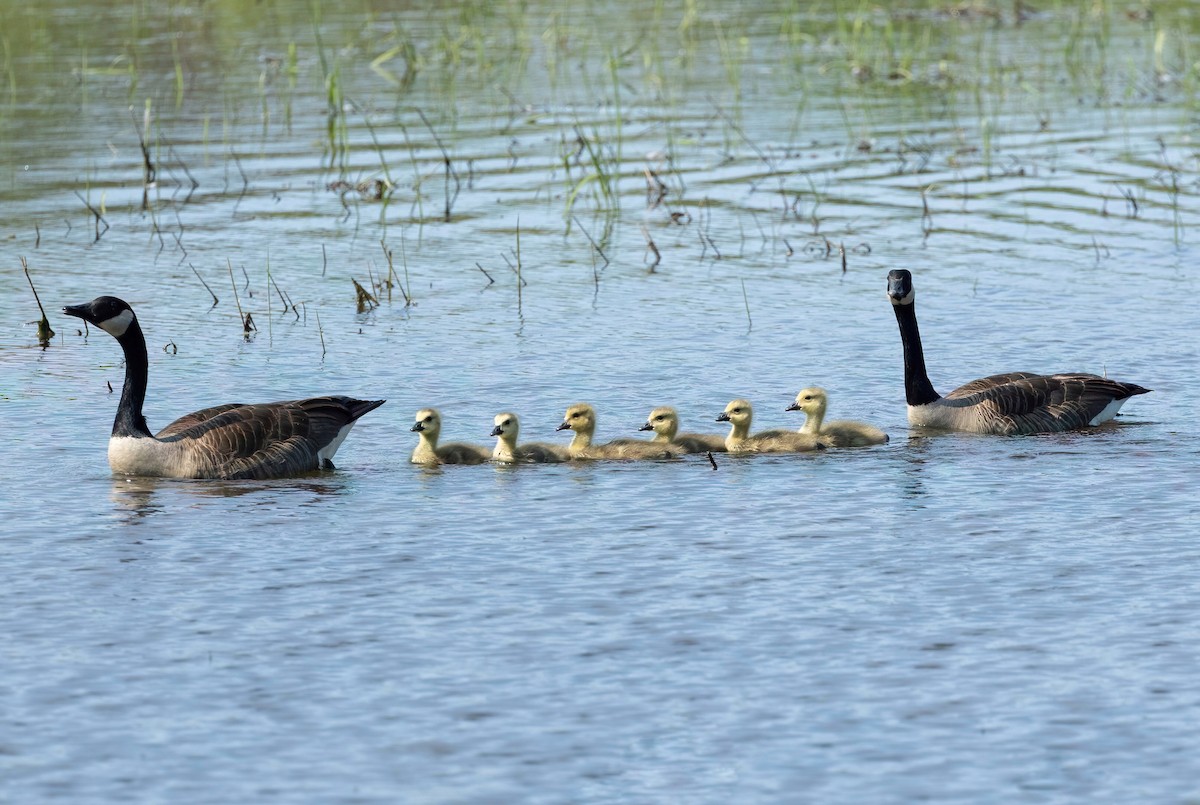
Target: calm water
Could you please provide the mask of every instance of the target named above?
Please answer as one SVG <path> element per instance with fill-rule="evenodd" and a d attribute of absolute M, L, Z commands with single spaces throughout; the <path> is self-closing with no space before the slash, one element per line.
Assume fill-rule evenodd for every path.
<path fill-rule="evenodd" d="M 833 8 L 677 3 L 465 4 L 427 13 L 356 1 L 337 9 L 283 1 L 111 9 L 105 4 L 4 5 L 0 94 L 0 423 L 0 634 L 0 801 L 561 802 L 1200 801 L 1198 425 L 1196 80 L 1184 43 L 1198 23 L 1187 5 L 1164 4 L 1152 18 L 1092 4 L 1049 3 L 1024 24 L 923 6 L 839 17 Z M 356 427 L 330 475 L 264 484 L 113 478 L 104 454 L 123 369 L 117 344 L 56 311 L 105 292 L 125 297 L 137 308 L 151 348 L 150 426 L 208 404 L 337 393 L 390 400 Z M 450 439 L 486 442 L 496 411 L 518 410 L 524 439 L 566 441 L 553 431 L 568 404 L 587 399 L 600 411 L 600 437 L 633 436 L 652 406 L 676 404 L 688 430 L 708 430 L 729 398 L 752 398 L 758 426 L 799 425 L 784 409 L 801 386 L 829 388 L 832 417 L 868 419 L 893 435 L 886 447 L 812 455 L 573 466 L 414 468 L 411 414 L 438 405 Z M 909 433 L 905 422 L 900 345 L 883 278 L 894 266 L 913 269 L 932 379 L 940 391 L 996 371 L 1095 371 L 1155 389 L 1129 403 L 1120 424 L 1086 433 L 1011 439 Z M 57 335 L 42 349 L 20 257 L 25 257 Z M 352 278 L 380 294 L 382 305 L 359 313 Z M 140 133 L 157 173 L 145 188 Z M 238 304 L 259 328 L 243 338 Z"/>

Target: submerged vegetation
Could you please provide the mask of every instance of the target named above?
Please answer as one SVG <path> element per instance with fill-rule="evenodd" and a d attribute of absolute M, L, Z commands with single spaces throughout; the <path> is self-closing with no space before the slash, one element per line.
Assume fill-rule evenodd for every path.
<path fill-rule="evenodd" d="M 398 11 L 376 3 L 218 0 L 199 13 L 191 4 L 82 7 L 54 14 L 32 5 L 8 10 L 0 40 L 0 180 L 16 205 L 6 235 L 29 242 L 62 216 L 37 202 L 48 193 L 78 196 L 67 224 L 87 222 L 97 243 L 119 225 L 143 234 L 180 264 L 191 264 L 194 235 L 220 226 L 315 214 L 329 237 L 373 227 L 369 241 L 389 239 L 391 228 L 455 227 L 488 218 L 505 231 L 495 242 L 492 261 L 464 260 L 461 269 L 495 278 L 496 260 L 509 262 L 516 221 L 525 217 L 525 240 L 563 235 L 597 284 L 624 230 L 645 271 L 662 272 L 682 260 L 729 260 L 756 249 L 777 260 L 818 259 L 845 270 L 847 252 L 870 251 L 871 220 L 903 221 L 922 242 L 957 231 L 1019 224 L 1032 238 L 1062 244 L 1062 211 L 1090 216 L 1090 226 L 1065 226 L 1068 247 L 1104 256 L 1113 218 L 1124 218 L 1184 240 L 1198 177 L 1191 141 L 1200 84 L 1200 55 L 1193 51 L 1200 15 L 1189 3 L 1117 4 L 1100 0 L 1046 2 L 799 0 L 730 4 L 699 0 L 657 0 L 648 4 L 461 2 L 430 9 Z M 64 176 L 30 158 L 28 133 L 81 119 L 87 175 Z M 389 298 L 399 275 L 385 246 L 388 268 L 353 289 L 358 310 L 367 312 Z M 1092 125 L 1111 132 L 1103 151 L 1081 152 L 1076 131 Z M 1143 117 L 1160 109 L 1164 117 L 1147 133 Z M 406 260 L 402 299 L 413 304 Z M 1099 165 L 1113 158 L 1125 167 L 1109 174 Z M 971 219 L 987 199 L 986 221 Z M 215 273 L 228 253 L 208 264 Z M 251 315 L 238 316 L 252 334 Z"/>

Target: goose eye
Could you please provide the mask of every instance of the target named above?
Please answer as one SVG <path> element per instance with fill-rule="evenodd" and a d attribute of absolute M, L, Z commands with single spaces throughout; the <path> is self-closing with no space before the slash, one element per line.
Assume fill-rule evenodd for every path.
<path fill-rule="evenodd" d="M 664 421 L 666 417 L 662 415 L 660 415 L 656 417 L 656 421 Z"/>

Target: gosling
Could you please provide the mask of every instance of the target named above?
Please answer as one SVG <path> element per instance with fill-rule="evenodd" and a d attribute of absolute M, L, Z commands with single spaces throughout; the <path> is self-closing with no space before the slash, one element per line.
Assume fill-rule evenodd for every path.
<path fill-rule="evenodd" d="M 824 449 L 826 445 L 818 437 L 786 430 L 769 430 L 750 435 L 753 412 L 752 405 L 746 399 L 735 399 L 728 404 L 716 420 L 730 423 L 731 429 L 725 440 L 727 451 L 733 453 L 770 453 L 803 452 Z"/>
<path fill-rule="evenodd" d="M 656 459 L 677 457 L 682 451 L 674 446 L 660 442 L 633 440 L 615 440 L 605 444 L 593 444 L 593 438 L 596 425 L 596 415 L 593 407 L 585 403 L 579 403 L 568 407 L 562 422 L 556 430 L 572 430 L 574 435 L 568 449 L 571 458 L 577 460 L 604 459 Z"/>
<path fill-rule="evenodd" d="M 506 463 L 556 463 L 568 460 L 569 456 L 566 448 L 556 445 L 532 442 L 517 445 L 520 426 L 518 416 L 511 412 L 504 412 L 494 416 L 494 426 L 491 435 L 497 437 L 497 442 L 491 456 L 494 461 Z"/>
<path fill-rule="evenodd" d="M 415 423 L 410 430 L 419 434 L 419 441 L 411 456 L 411 462 L 417 464 L 481 464 L 490 459 L 490 453 L 485 447 L 463 443 L 451 443 L 438 446 L 441 424 L 441 415 L 435 408 L 420 409 L 415 416 Z"/>
<path fill-rule="evenodd" d="M 638 430 L 655 432 L 652 443 L 666 443 L 678 448 L 685 453 L 726 452 L 725 438 L 715 434 L 678 433 L 679 423 L 677 412 L 674 408 L 665 406 L 653 409 L 650 413 L 647 422 Z"/>
<path fill-rule="evenodd" d="M 793 404 L 785 410 L 792 411 L 803 411 L 806 415 L 806 421 L 798 433 L 811 435 L 820 439 L 831 447 L 856 447 L 882 444 L 888 442 L 889 438 L 881 429 L 866 423 L 847 420 L 824 422 L 828 401 L 827 391 L 819 387 L 810 387 L 802 390 L 798 393 Z"/>

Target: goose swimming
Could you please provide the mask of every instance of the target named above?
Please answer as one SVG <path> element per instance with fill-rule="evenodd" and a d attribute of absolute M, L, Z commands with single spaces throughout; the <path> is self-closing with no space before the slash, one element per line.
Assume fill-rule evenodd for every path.
<path fill-rule="evenodd" d="M 261 404 L 232 403 L 203 409 L 180 418 L 152 436 L 142 412 L 148 381 L 148 357 L 144 336 L 132 307 L 117 297 L 101 296 L 88 303 L 63 307 L 63 312 L 99 327 L 119 341 L 125 356 L 125 378 L 108 447 L 110 469 L 119 474 L 181 478 L 232 479 L 270 479 L 334 468 L 331 460 L 357 419 L 383 404 L 384 400 L 363 401 L 339 395 Z"/>
<path fill-rule="evenodd" d="M 903 346 L 908 419 L 911 425 L 987 434 L 1010 435 L 1056 432 L 1098 425 L 1113 418 L 1128 398 L 1151 391 L 1139 385 L 1117 381 L 1093 374 L 1073 373 L 1042 375 L 1026 372 L 999 374 L 972 381 L 942 397 L 935 391 L 928 377 L 916 318 L 912 275 L 908 270 L 898 269 L 888 273 L 888 296 L 896 315 Z"/>

